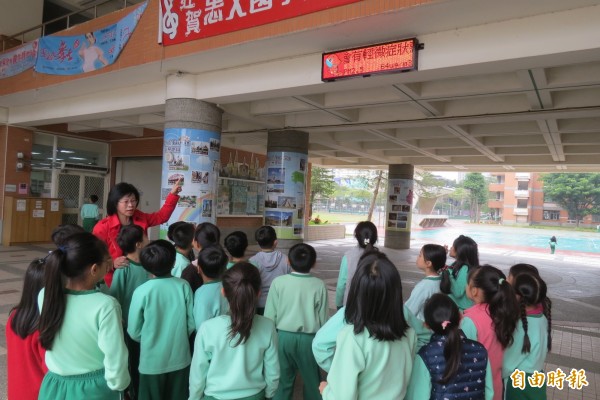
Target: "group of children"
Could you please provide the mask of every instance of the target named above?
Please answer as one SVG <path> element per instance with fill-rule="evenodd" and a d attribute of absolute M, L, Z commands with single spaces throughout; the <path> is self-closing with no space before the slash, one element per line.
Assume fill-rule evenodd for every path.
<path fill-rule="evenodd" d="M 489 265 L 480 265 L 477 244 L 471 238 L 461 235 L 454 242 L 450 249 L 430 243 L 421 248 L 416 264 L 426 275 L 414 288 L 403 309 L 403 318 L 416 334 L 417 341 L 412 351 L 405 354 L 405 360 L 396 370 L 412 368 L 410 379 L 401 379 L 400 373 L 396 375 L 396 393 L 380 398 L 435 399 L 546 399 L 546 386 L 533 386 L 527 378 L 525 388 L 515 388 L 510 377 L 516 369 L 526 373 L 527 377 L 542 371 L 547 353 L 551 348 L 551 302 L 547 297 L 547 288 L 536 267 L 528 264 L 512 265 L 507 278 L 499 269 Z M 328 381 L 323 398 L 330 386 L 336 385 L 336 398 L 351 396 L 340 388 L 349 378 L 348 368 L 358 357 L 362 369 L 357 375 L 364 380 L 375 368 L 364 361 L 374 358 L 366 353 L 364 343 L 348 355 L 343 356 L 344 376 L 337 381 L 336 362 L 340 346 L 345 344 L 342 328 L 347 324 L 354 324 L 354 341 L 360 330 L 353 321 L 354 315 L 348 309 L 355 306 L 351 300 L 359 297 L 352 295 L 352 286 L 360 283 L 355 275 L 349 292 L 340 282 L 345 282 L 352 271 L 356 274 L 367 266 L 375 272 L 375 263 L 369 262 L 370 253 L 367 249 L 376 233 L 375 225 L 362 221 L 355 230 L 358 247 L 348 252 L 342 261 L 336 296 L 338 311 L 317 335 L 313 344 L 313 350 L 321 367 L 329 372 Z M 391 278 L 383 293 L 400 287 Z M 374 394 L 361 391 L 359 380 L 358 398 L 373 398 Z M 447 252 L 455 261 L 449 266 L 445 265 Z M 382 319 L 381 323 L 388 322 L 387 329 L 393 330 L 389 316 Z M 356 266 L 349 265 L 349 261 L 357 258 L 356 252 L 360 258 Z M 378 255 L 382 260 L 377 266 L 381 270 L 386 256 Z M 375 329 L 367 328 L 371 335 L 377 337 Z M 407 334 L 403 339 L 411 344 L 411 335 Z M 368 315 L 372 324 L 376 313 Z M 392 368 L 396 365 L 391 361 L 386 367 Z M 368 307 L 377 310 L 373 304 Z"/>
<path fill-rule="evenodd" d="M 303 378 L 305 399 L 545 399 L 545 387 L 513 388 L 509 377 L 516 368 L 530 375 L 541 370 L 551 345 L 550 308 L 546 285 L 535 267 L 525 264 L 513 265 L 507 278 L 498 268 L 479 264 L 477 244 L 465 235 L 457 238 L 449 250 L 436 244 L 423 245 L 416 264 L 425 275 L 404 303 L 400 273 L 387 256 L 376 248 L 377 230 L 371 222 L 360 222 L 354 232 L 358 246 L 343 256 L 336 293 L 338 312 L 329 319 L 326 283 L 310 274 L 318 255 L 308 244 L 295 244 L 286 256 L 277 250 L 276 230 L 269 226 L 258 228 L 254 237 L 262 250 L 246 261 L 247 236 L 238 230 L 224 238 L 225 251 L 220 245 L 220 231 L 215 225 L 178 222 L 169 226 L 168 239 L 149 242 L 139 226 L 123 226 L 116 241 L 130 263 L 116 271 L 110 288 L 101 283 L 112 260 L 103 241 L 71 224 L 59 227 L 52 236 L 57 247 L 47 257 L 32 261 L 25 276 L 22 299 L 9 316 L 7 330 L 9 399 L 119 399 L 124 391 L 130 399 L 291 399 L 298 370 Z M 447 267 L 447 253 L 456 261 Z M 322 383 L 321 368 L 329 374 Z"/>

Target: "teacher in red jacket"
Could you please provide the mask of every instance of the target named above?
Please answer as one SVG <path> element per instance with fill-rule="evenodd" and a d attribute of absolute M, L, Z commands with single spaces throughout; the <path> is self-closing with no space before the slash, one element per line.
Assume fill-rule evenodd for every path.
<path fill-rule="evenodd" d="M 172 187 L 171 191 L 168 195 L 162 208 L 157 212 L 148 214 L 137 209 L 140 196 L 138 191 L 133 185 L 123 182 L 117 184 L 109 192 L 106 209 L 107 217 L 99 221 L 94 227 L 93 232 L 97 237 L 106 243 L 113 261 L 113 268 L 105 276 L 105 283 L 110 287 L 115 269 L 127 266 L 128 262 L 122 251 L 119 247 L 116 241 L 117 236 L 122 226 L 132 224 L 142 227 L 146 236 L 148 227 L 159 225 L 168 221 L 175 208 L 179 198 L 178 194 L 181 190 L 180 181 L 178 181 Z"/>

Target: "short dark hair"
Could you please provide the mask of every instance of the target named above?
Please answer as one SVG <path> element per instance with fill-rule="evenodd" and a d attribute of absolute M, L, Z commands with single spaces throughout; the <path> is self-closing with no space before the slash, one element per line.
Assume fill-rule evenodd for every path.
<path fill-rule="evenodd" d="M 194 240 L 198 243 L 201 248 L 207 247 L 213 245 L 219 244 L 220 240 L 220 232 L 219 228 L 215 225 L 209 222 L 205 222 L 198 225 L 195 230 L 194 235 Z"/>
<path fill-rule="evenodd" d="M 425 244 L 421 250 L 423 254 L 423 260 L 431 262 L 433 269 L 437 272 L 441 269 L 445 267 L 446 262 L 447 258 L 446 250 L 443 246 L 435 244 Z"/>
<path fill-rule="evenodd" d="M 167 238 L 171 241 L 173 242 L 173 231 L 178 227 L 189 222 L 184 221 L 176 221 L 168 226 L 167 234 Z"/>
<path fill-rule="evenodd" d="M 198 254 L 198 266 L 206 277 L 213 279 L 219 278 L 225 270 L 228 260 L 226 253 L 219 245 L 215 245 L 213 246 L 204 247 Z"/>
<path fill-rule="evenodd" d="M 303 243 L 298 243 L 290 248 L 288 255 L 289 261 L 292 268 L 294 270 L 301 273 L 306 273 L 310 271 L 315 264 L 316 260 L 316 253 L 315 249 L 311 246 L 307 244 Z"/>
<path fill-rule="evenodd" d="M 265 225 L 257 229 L 255 233 L 255 239 L 261 248 L 262 249 L 268 248 L 272 248 L 277 238 L 276 232 L 272 226 Z"/>
<path fill-rule="evenodd" d="M 134 224 L 122 226 L 119 232 L 116 240 L 118 245 L 125 255 L 133 253 L 136 251 L 136 244 L 143 241 L 144 232 L 142 227 Z"/>
<path fill-rule="evenodd" d="M 117 213 L 118 202 L 125 196 L 132 194 L 134 195 L 137 202 L 139 203 L 140 196 L 138 190 L 131 184 L 124 182 L 120 182 L 113 187 L 110 191 L 108 197 L 106 207 L 106 212 L 108 216 L 113 215 Z"/>
<path fill-rule="evenodd" d="M 85 232 L 84 228 L 78 225 L 74 224 L 63 224 L 58 226 L 52 231 L 51 236 L 52 241 L 57 247 L 62 246 L 65 244 L 67 238 L 76 233 L 81 233 Z"/>
<path fill-rule="evenodd" d="M 176 247 L 182 249 L 189 249 L 193 241 L 195 228 L 192 223 L 184 222 L 173 229 L 172 234 L 172 240 L 175 246 Z"/>
<path fill-rule="evenodd" d="M 145 270 L 158 277 L 169 276 L 175 263 L 176 255 L 176 251 L 173 244 L 166 240 L 159 239 L 152 242 L 142 249 L 140 253 L 140 261 Z"/>
<path fill-rule="evenodd" d="M 90 199 L 92 203 L 96 203 L 97 202 L 99 198 L 98 196 L 93 194 L 93 195 L 90 196 Z"/>
<path fill-rule="evenodd" d="M 398 271 L 392 262 L 388 259 L 386 255 L 377 251 L 372 251 L 364 254 L 359 261 L 357 269 L 352 279 L 345 311 L 345 320 L 354 326 L 354 333 L 359 334 L 366 328 L 372 338 L 382 341 L 391 341 L 400 339 L 404 336 L 408 326 L 404 316 L 403 308 L 401 279 Z"/>
<path fill-rule="evenodd" d="M 248 246 L 248 241 L 247 236 L 244 232 L 240 231 L 234 231 L 227 236 L 224 241 L 225 247 L 232 257 L 239 258 L 244 257 L 245 252 Z"/>

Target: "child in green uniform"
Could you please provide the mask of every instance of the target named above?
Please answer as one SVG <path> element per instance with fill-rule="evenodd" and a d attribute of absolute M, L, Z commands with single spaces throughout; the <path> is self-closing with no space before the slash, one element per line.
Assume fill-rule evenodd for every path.
<path fill-rule="evenodd" d="M 224 241 L 224 245 L 231 257 L 231 259 L 228 263 L 226 267 L 228 269 L 232 267 L 236 263 L 241 261 L 245 261 L 245 252 L 248 246 L 248 241 L 247 236 L 244 232 L 238 231 L 234 231 L 226 237 Z"/>
<path fill-rule="evenodd" d="M 97 195 L 91 195 L 89 199 L 90 199 L 90 203 L 87 203 L 82 206 L 80 213 L 82 220 L 83 229 L 87 232 L 91 232 L 96 224 L 100 219 L 99 208 L 97 204 L 99 199 Z"/>
<path fill-rule="evenodd" d="M 383 253 L 371 252 L 363 255 L 352 280 L 345 310 L 345 319 L 348 325 L 344 326 L 337 336 L 336 350 L 326 383 L 322 382 L 320 388 L 323 399 L 344 399 L 399 400 L 404 399 L 411 374 L 416 345 L 415 331 L 406 324 L 403 311 L 401 279 L 396 267 Z"/>
<path fill-rule="evenodd" d="M 455 301 L 461 312 L 470 307 L 475 303 L 466 295 L 467 278 L 472 269 L 479 267 L 478 248 L 477 243 L 471 238 L 461 234 L 454 242 L 449 251 L 449 255 L 455 259 L 454 263 L 442 273 L 442 280 L 440 284 L 441 292 L 449 295 Z"/>
<path fill-rule="evenodd" d="M 312 246 L 301 243 L 293 246 L 289 251 L 288 256 L 292 270 L 291 274 L 278 277 L 273 280 L 266 303 L 264 316 L 273 320 L 278 331 L 279 345 L 279 358 L 281 373 L 279 387 L 274 398 L 284 400 L 292 398 L 296 374 L 300 370 L 304 385 L 304 399 L 317 399 L 321 398 L 318 388 L 320 377 L 319 369 L 311 350 L 312 342 L 315 334 L 326 321 L 328 314 L 328 297 L 326 285 L 322 280 L 310 275 L 310 270 L 314 267 L 316 260 L 316 251 Z"/>
<path fill-rule="evenodd" d="M 240 262 L 225 272 L 222 279 L 223 293 L 230 305 L 230 313 L 209 320 L 202 324 L 196 337 L 194 354 L 189 377 L 190 400 L 218 400 L 260 400 L 273 397 L 277 389 L 279 378 L 279 365 L 277 351 L 277 337 L 274 324 L 270 319 L 254 314 L 261 286 L 259 271 L 248 262 Z"/>
<path fill-rule="evenodd" d="M 546 301 L 547 288 L 545 283 L 536 273 L 519 273 L 510 280 L 515 291 L 520 308 L 521 316 L 513 336 L 515 340 L 505 349 L 502 372 L 505 386 L 505 399 L 546 400 L 546 387 L 545 380 L 541 387 L 532 387 L 529 379 L 535 372 L 542 373 L 546 357 L 551 348 L 550 303 Z M 525 373 L 522 380 L 522 388 L 513 386 L 511 376 L 517 369 Z"/>
<path fill-rule="evenodd" d="M 173 243 L 177 252 L 176 257 L 176 261 L 170 275 L 181 279 L 182 272 L 191 262 L 188 256 L 192 250 L 192 245 L 194 234 L 194 227 L 191 223 L 180 221 L 173 225 L 177 225 L 173 230 L 171 235 Z"/>
<path fill-rule="evenodd" d="M 229 310 L 229 306 L 227 301 L 221 294 L 222 288 L 221 277 L 226 268 L 227 260 L 227 256 L 221 247 L 216 245 L 203 248 L 198 255 L 198 264 L 201 276 L 204 283 L 194 294 L 194 319 L 197 332 L 202 323 L 207 320 L 217 316 L 226 314 Z"/>
<path fill-rule="evenodd" d="M 215 225 L 205 221 L 197 226 L 194 233 L 194 238 L 192 243 L 195 250 L 199 252 L 205 247 L 213 245 L 219 245 L 220 239 L 220 229 Z M 188 281 L 194 293 L 202 284 L 202 279 L 200 276 L 196 259 L 182 271 L 181 278 Z"/>
<path fill-rule="evenodd" d="M 127 369 L 127 350 L 124 341 L 120 306 L 114 298 L 99 292 L 94 288 L 112 265 L 112 260 L 104 243 L 91 233 L 79 233 L 68 237 L 63 244 L 49 255 L 46 261 L 46 285 L 39 297 L 41 312 L 39 323 L 40 341 L 46 352 L 45 360 L 49 371 L 44 378 L 38 398 L 43 400 L 66 399 L 120 399 L 121 393 L 129 384 L 130 379 Z"/>
<path fill-rule="evenodd" d="M 138 397 L 145 400 L 176 399 L 185 399 L 189 395 L 187 382 L 191 357 L 188 339 L 195 329 L 193 317 L 193 295 L 189 284 L 180 278 L 171 277 L 170 272 L 175 262 L 176 251 L 173 245 L 165 240 L 157 240 L 146 246 L 140 253 L 140 260 L 144 268 L 155 277 L 138 287 L 134 292 L 130 306 L 127 331 L 133 340 L 140 342 L 140 360 L 139 367 L 140 377 Z"/>
<path fill-rule="evenodd" d="M 129 370 L 131 378 L 131 384 L 128 390 L 129 396 L 132 400 L 137 399 L 137 389 L 139 385 L 139 374 L 138 370 L 140 351 L 139 343 L 133 340 L 126 332 L 128 315 L 132 297 L 135 289 L 150 279 L 148 272 L 141 265 L 139 256 L 142 248 L 148 243 L 148 239 L 144 234 L 143 228 L 137 225 L 127 225 L 122 227 L 117 237 L 117 243 L 127 258 L 128 262 L 128 266 L 115 270 L 111 287 L 108 289 L 108 293 L 117 299 L 121 306 L 125 331 L 125 340 L 129 353 Z"/>

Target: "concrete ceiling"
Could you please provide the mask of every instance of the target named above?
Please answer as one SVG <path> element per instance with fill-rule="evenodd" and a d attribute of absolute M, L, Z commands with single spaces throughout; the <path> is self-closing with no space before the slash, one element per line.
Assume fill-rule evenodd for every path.
<path fill-rule="evenodd" d="M 310 132 L 310 162 L 323 166 L 357 168 L 409 163 L 426 170 L 473 171 L 597 171 L 600 164 L 600 51 L 555 55 L 533 60 L 526 59 L 433 72 L 387 75 L 279 90 L 206 98 L 223 108 L 223 145 L 265 153 L 267 131 L 277 129 L 295 129 Z M 479 0 L 444 1 L 395 14 L 385 14 L 320 29 L 243 45 L 244 58 L 239 57 L 240 49 L 218 49 L 207 53 L 162 61 L 160 69 L 147 65 L 119 75 L 87 78 L 86 92 L 124 82 L 141 85 L 163 79 L 166 74 L 179 70 L 194 74 L 263 62 L 273 58 L 281 59 L 402 37 L 418 36 L 466 26 L 480 25 L 543 12 L 547 13 L 599 4 L 595 1 L 545 1 L 543 6 L 538 2 L 486 2 L 486 10 L 482 12 Z M 85 136 L 85 132 L 102 130 L 132 136 L 141 136 L 144 129 L 163 130 L 164 105 L 157 105 L 136 110 L 51 121 L 67 123 L 69 131 Z M 56 94 L 47 94 L 45 100 L 80 94 L 82 89 L 79 81 L 62 85 Z M 26 97 L 12 96 L 12 104 L 27 103 Z M 403 20 L 401 32 L 393 24 Z M 446 18 L 451 7 L 455 9 L 451 18 Z M 456 12 L 457 5 L 470 12 Z"/>

